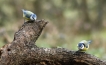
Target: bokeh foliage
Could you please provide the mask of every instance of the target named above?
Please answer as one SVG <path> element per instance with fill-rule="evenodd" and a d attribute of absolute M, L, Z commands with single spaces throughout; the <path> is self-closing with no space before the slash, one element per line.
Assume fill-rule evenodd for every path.
<path fill-rule="evenodd" d="M 40 19 L 44 19 L 49 21 L 49 22 L 43 31 L 40 37 L 36 42 L 39 47 L 62 47 L 73 50 L 77 50 L 77 43 L 84 39 L 87 40 L 92 40 L 92 45 L 91 43 L 90 48 L 87 52 L 103 59 L 106 59 L 106 36 L 106 14 L 106 0 L 0 0 L 0 46 L 2 46 L 7 43 L 9 43 L 12 41 L 14 34 L 20 27 L 24 22 L 21 9 L 26 9 L 32 11 L 37 14 L 39 20 Z"/>

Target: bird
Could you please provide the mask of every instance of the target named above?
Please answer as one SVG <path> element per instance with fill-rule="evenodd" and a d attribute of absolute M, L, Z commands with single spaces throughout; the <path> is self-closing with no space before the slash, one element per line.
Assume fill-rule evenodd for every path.
<path fill-rule="evenodd" d="M 78 47 L 78 51 L 84 52 L 88 50 L 89 49 L 89 45 L 91 42 L 91 40 L 87 41 L 85 40 L 83 40 L 79 42 L 77 46 Z"/>
<path fill-rule="evenodd" d="M 25 23 L 25 20 L 30 21 L 35 21 L 37 18 L 36 14 L 33 13 L 33 12 L 26 10 L 22 9 L 24 21 Z"/>

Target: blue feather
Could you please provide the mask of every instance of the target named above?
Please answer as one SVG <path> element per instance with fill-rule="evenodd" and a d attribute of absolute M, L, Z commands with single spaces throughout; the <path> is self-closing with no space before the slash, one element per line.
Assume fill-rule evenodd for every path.
<path fill-rule="evenodd" d="M 89 40 L 88 43 L 89 44 L 93 41 L 91 40 Z"/>
<path fill-rule="evenodd" d="M 83 43 L 80 43 L 79 42 L 78 47 L 82 48 L 83 47 Z"/>

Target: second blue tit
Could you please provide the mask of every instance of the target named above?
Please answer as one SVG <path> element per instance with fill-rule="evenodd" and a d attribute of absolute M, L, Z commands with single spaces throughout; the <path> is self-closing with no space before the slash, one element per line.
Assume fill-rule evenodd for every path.
<path fill-rule="evenodd" d="M 26 10 L 22 9 L 23 13 L 23 17 L 26 19 L 24 20 L 33 21 L 37 19 L 36 13 L 35 15 L 33 12 Z"/>
<path fill-rule="evenodd" d="M 79 42 L 77 46 L 78 46 L 78 51 L 84 52 L 85 51 L 89 49 L 89 44 L 91 43 L 91 39 L 90 41 L 82 40 L 83 41 Z"/>

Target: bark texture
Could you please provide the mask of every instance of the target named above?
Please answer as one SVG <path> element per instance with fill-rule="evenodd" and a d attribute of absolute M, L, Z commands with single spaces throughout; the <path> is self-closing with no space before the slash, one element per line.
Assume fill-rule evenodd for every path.
<path fill-rule="evenodd" d="M 64 48 L 41 48 L 37 47 L 35 43 L 38 38 L 40 35 L 44 27 L 46 26 L 47 22 L 48 21 L 42 20 L 38 20 L 36 21 L 29 21 L 25 22 L 22 26 L 14 35 L 14 39 L 11 43 L 7 44 L 0 49 L 0 65 L 106 65 L 106 61 L 101 60 L 98 58 L 90 54 L 84 53 L 85 52 L 71 51 Z"/>

